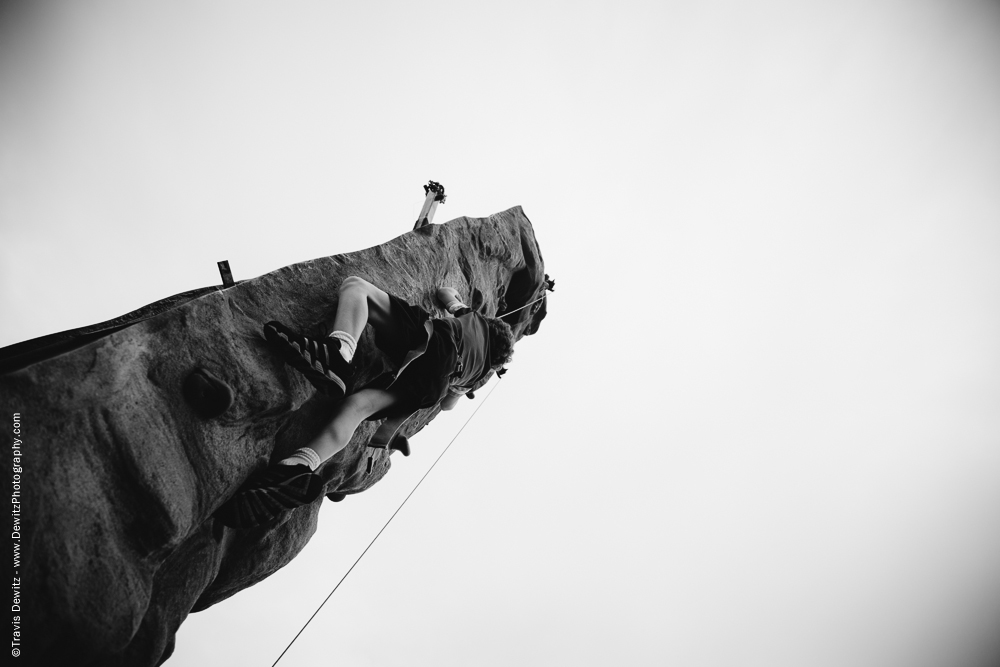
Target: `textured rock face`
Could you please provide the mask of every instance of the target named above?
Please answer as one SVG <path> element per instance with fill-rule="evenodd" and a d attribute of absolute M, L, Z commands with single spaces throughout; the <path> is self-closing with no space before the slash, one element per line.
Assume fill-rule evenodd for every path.
<path fill-rule="evenodd" d="M 293 265 L 225 289 L 209 288 L 170 298 L 110 323 L 22 343 L 0 351 L 0 404 L 20 410 L 29 465 L 23 478 L 22 587 L 24 628 L 33 640 L 20 659 L 28 665 L 157 665 L 171 653 L 175 632 L 188 613 L 205 608 L 265 578 L 291 560 L 314 533 L 322 500 L 294 512 L 279 526 L 238 532 L 215 523 L 211 515 L 253 470 L 308 443 L 330 417 L 335 406 L 269 350 L 261 334 L 262 323 L 276 318 L 304 332 L 325 333 L 335 311 L 339 282 L 356 274 L 432 312 L 443 314 L 433 300 L 436 286 L 454 286 L 486 315 L 507 313 L 545 294 L 543 263 L 531 226 L 519 207 L 482 219 L 462 218 L 410 232 L 378 247 Z M 387 474 L 391 452 L 365 447 L 378 423 L 364 423 L 346 448 L 322 469 L 328 494 L 352 494 L 364 491 Z M 196 409 L 185 397 L 185 383 L 206 371 L 231 390 L 232 402 L 219 415 Z M 367 329 L 358 348 L 362 381 L 380 374 L 385 362 Z M 507 318 L 518 338 L 535 332 L 546 310 L 544 300 Z M 422 411 L 405 429 L 410 436 L 435 417 L 437 408 Z M 366 474 L 369 454 L 374 454 L 374 469 Z"/>

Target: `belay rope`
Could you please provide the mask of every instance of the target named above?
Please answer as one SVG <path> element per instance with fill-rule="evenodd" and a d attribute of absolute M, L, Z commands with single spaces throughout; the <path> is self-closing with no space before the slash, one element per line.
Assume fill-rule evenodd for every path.
<path fill-rule="evenodd" d="M 498 385 L 506 369 L 500 369 L 497 373 L 498 380 L 462 426 L 449 442 L 410 492 L 347 571 L 274 662 L 271 667 L 275 667 L 295 642 L 321 610 L 382 533 L 438 463 L 472 419 L 484 405 Z M 544 292 L 542 296 L 518 308 L 505 313 L 496 317 L 502 318 L 517 312 L 534 304 L 546 298 Z M 546 274 L 546 289 L 553 292 L 554 284 Z"/>
<path fill-rule="evenodd" d="M 483 406 L 495 390 L 501 379 L 498 375 L 498 380 L 455 435 L 438 456 L 397 509 L 390 517 L 365 549 L 302 627 L 274 662 L 271 667 L 275 667 L 282 658 L 340 586 L 386 528 L 445 454 L 471 420 Z"/>
<path fill-rule="evenodd" d="M 544 295 L 518 308 L 505 313 L 501 315 L 497 316 L 497 319 L 501 319 L 519 311 L 538 302 L 547 297 L 547 295 L 543 294 Z"/>

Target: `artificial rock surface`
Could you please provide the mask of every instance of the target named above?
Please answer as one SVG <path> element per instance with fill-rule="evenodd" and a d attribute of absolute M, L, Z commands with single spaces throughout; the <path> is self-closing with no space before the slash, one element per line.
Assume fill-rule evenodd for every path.
<path fill-rule="evenodd" d="M 260 328 L 274 318 L 304 333 L 323 334 L 333 319 L 340 281 L 355 274 L 441 317 L 434 295 L 437 286 L 453 286 L 487 316 L 511 311 L 545 294 L 544 265 L 530 223 L 519 207 L 481 219 L 464 218 L 415 230 L 374 248 L 296 264 L 226 288 L 205 288 L 166 299 L 107 323 L 28 341 L 0 350 L 0 404 L 21 416 L 25 465 L 22 481 L 22 629 L 26 638 L 21 665 L 158 665 L 170 656 L 178 627 L 190 612 L 204 609 L 267 577 L 293 559 L 314 533 L 323 499 L 294 511 L 281 525 L 240 531 L 221 526 L 211 515 L 253 471 L 309 443 L 330 417 L 335 406 L 267 347 Z M 321 469 L 328 496 L 334 500 L 364 491 L 388 473 L 390 451 L 365 447 L 378 423 L 365 422 L 342 452 Z M 359 345 L 360 382 L 376 377 L 387 363 L 375 347 L 368 327 Z M 507 318 L 517 338 L 534 333 L 545 314 L 545 299 Z M 404 429 L 407 436 L 419 431 L 438 413 L 435 408 L 422 411 Z M 373 453 L 373 470 L 365 473 Z"/>

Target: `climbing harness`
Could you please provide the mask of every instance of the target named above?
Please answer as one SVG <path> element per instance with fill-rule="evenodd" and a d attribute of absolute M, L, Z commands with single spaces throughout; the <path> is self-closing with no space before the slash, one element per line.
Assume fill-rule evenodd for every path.
<path fill-rule="evenodd" d="M 483 400 L 476 408 L 459 430 L 446 446 L 395 511 L 365 549 L 302 627 L 274 662 L 271 667 L 275 667 L 282 658 L 340 586 L 397 514 L 415 492 L 445 454 L 471 420 L 483 406 L 498 386 L 501 378 L 497 382 Z"/>

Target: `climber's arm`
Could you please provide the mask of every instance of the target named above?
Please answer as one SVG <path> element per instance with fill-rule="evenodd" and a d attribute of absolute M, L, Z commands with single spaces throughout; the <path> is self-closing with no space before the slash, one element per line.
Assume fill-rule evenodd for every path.
<path fill-rule="evenodd" d="M 453 386 L 450 387 L 446 396 L 441 402 L 441 410 L 446 411 L 453 409 L 461 397 L 465 396 L 470 391 L 466 388 Z"/>
<path fill-rule="evenodd" d="M 460 308 L 468 308 L 462 301 L 458 291 L 453 288 L 447 287 L 442 287 L 437 290 L 436 297 L 449 313 L 454 314 L 454 312 Z"/>

